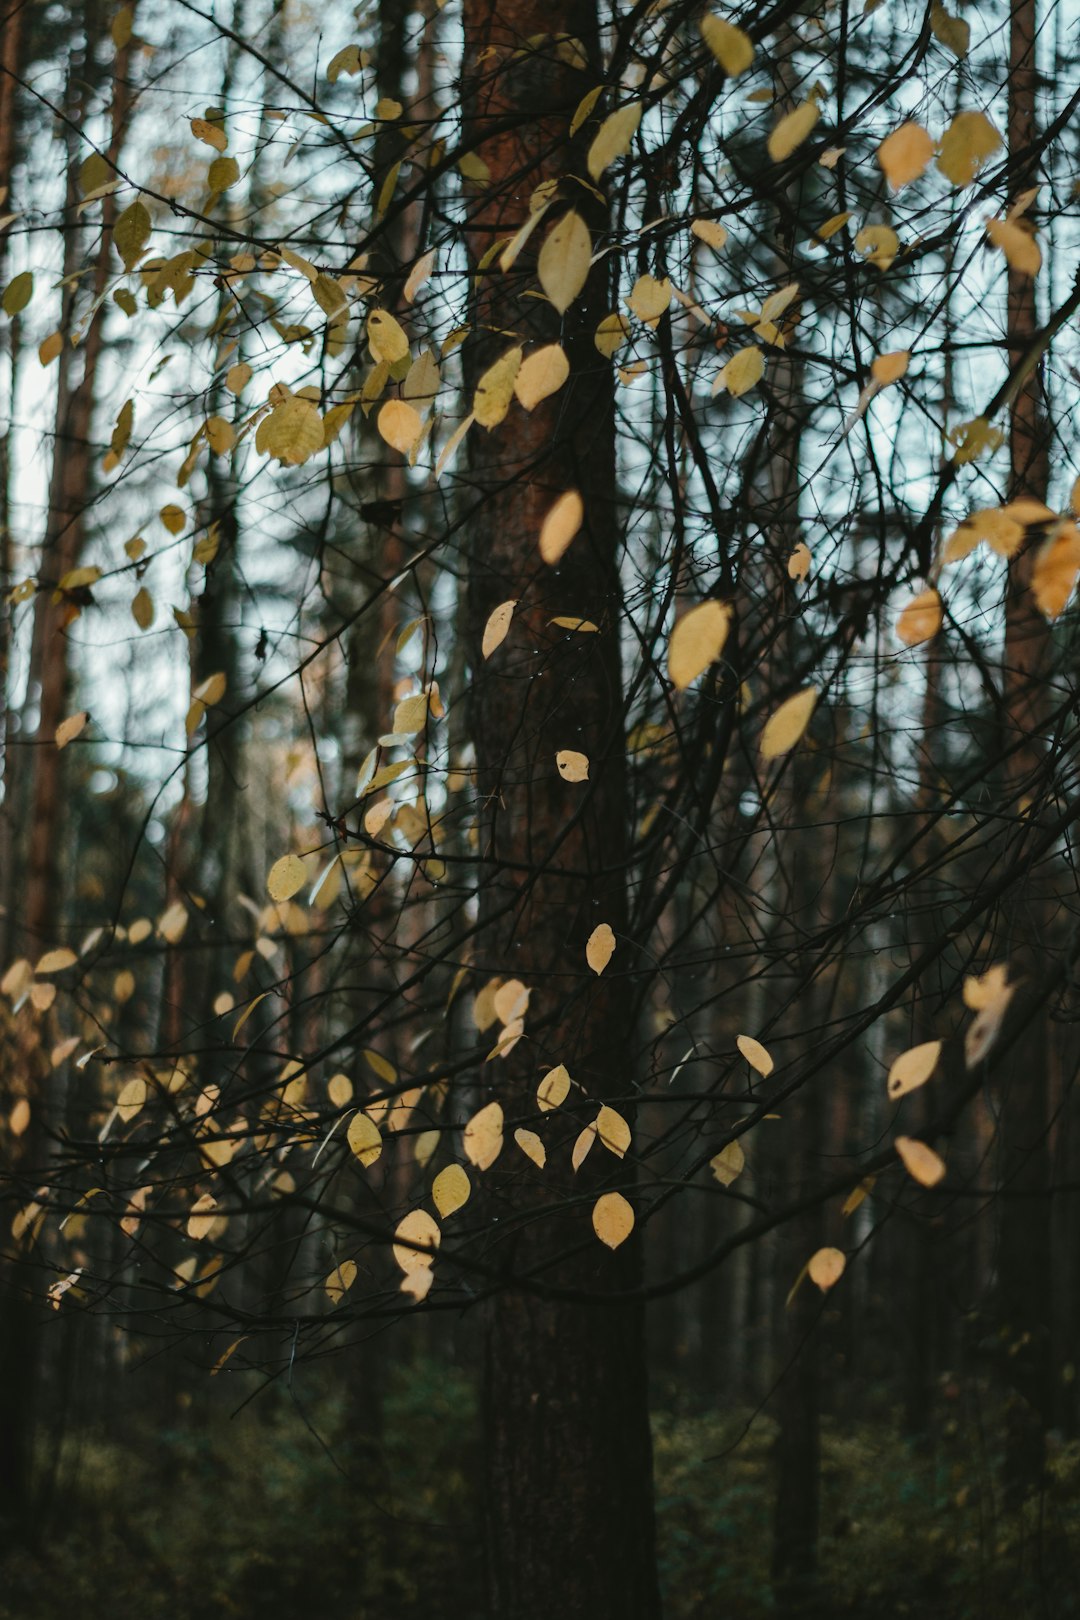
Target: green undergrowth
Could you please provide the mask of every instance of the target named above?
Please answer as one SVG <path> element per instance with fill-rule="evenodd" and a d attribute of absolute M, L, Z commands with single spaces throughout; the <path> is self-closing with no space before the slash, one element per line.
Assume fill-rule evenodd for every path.
<path fill-rule="evenodd" d="M 390 1376 L 379 1402 L 360 1380 L 347 1397 L 308 1390 L 300 1402 L 280 1391 L 236 1411 L 239 1384 L 177 1400 L 173 1422 L 162 1428 L 125 1411 L 109 1429 L 64 1438 L 52 1496 L 41 1508 L 39 1545 L 22 1547 L 0 1562 L 0 1620 L 93 1620 L 131 1615 L 157 1620 L 479 1620 L 483 1613 L 477 1400 L 469 1378 L 423 1359 Z M 654 1428 L 660 1553 L 666 1620 L 900 1620 L 1065 1620 L 1080 1613 L 1080 1446 L 1059 1441 L 1052 1447 L 1050 1488 L 1020 1513 L 1006 1514 L 1000 1498 L 1000 1461 L 986 1415 L 947 1414 L 917 1446 L 886 1422 L 858 1423 L 834 1414 L 824 1422 L 820 1569 L 817 1582 L 779 1604 L 771 1591 L 773 1424 L 765 1416 L 718 1414 L 675 1397 L 662 1404 Z"/>

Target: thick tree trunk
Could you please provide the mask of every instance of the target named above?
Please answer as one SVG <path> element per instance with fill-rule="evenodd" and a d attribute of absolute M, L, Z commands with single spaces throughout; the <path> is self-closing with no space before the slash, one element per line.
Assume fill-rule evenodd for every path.
<path fill-rule="evenodd" d="M 509 1275 L 488 1307 L 485 1385 L 490 1613 L 512 1620 L 645 1620 L 659 1613 L 654 1557 L 650 1445 L 641 1311 L 634 1305 L 604 1304 L 604 1292 L 634 1286 L 640 1269 L 633 1237 L 611 1254 L 593 1236 L 588 1215 L 600 1184 L 612 1185 L 620 1163 L 597 1145 L 576 1178 L 568 1165 L 571 1142 L 604 1097 L 626 1098 L 631 1037 L 625 939 L 627 822 L 614 497 L 614 395 L 610 369 L 598 360 L 591 333 L 609 307 L 605 273 L 598 269 L 562 324 L 572 375 L 562 392 L 527 416 L 515 405 L 501 427 L 470 431 L 470 480 L 477 504 L 469 526 L 469 615 L 473 648 L 472 734 L 476 751 L 482 934 L 476 958 L 481 982 L 490 974 L 520 977 L 531 992 L 526 1041 L 482 1071 L 483 1087 L 501 1099 L 507 1118 L 536 1121 L 534 1091 L 545 1068 L 564 1062 L 580 1089 L 545 1125 L 549 1161 L 543 1173 L 505 1157 L 486 1177 L 493 1237 L 490 1259 Z M 469 240 L 476 265 L 490 245 L 526 221 L 533 188 L 566 172 L 568 122 L 582 94 L 600 79 L 593 0 L 465 0 L 467 128 L 492 174 L 473 202 Z M 476 272 L 472 380 L 517 338 L 552 341 L 561 334 L 551 306 L 524 293 L 535 286 L 535 254 L 526 252 L 510 274 Z M 542 518 L 563 489 L 582 493 L 584 527 L 557 568 L 544 567 L 536 549 Z M 600 979 L 585 968 L 585 941 L 599 922 L 609 923 L 619 942 L 616 958 Z M 517 601 L 511 633 L 489 661 L 478 654 L 482 630 L 494 606 Z M 564 782 L 554 756 L 567 747 L 589 756 L 588 782 Z M 558 37 L 580 40 L 591 60 L 585 72 L 568 65 Z M 600 632 L 574 635 L 550 621 L 571 614 L 592 620 Z M 591 1294 L 588 1304 L 531 1291 L 532 1286 Z M 577 185 L 566 196 L 579 209 L 591 204 Z"/>

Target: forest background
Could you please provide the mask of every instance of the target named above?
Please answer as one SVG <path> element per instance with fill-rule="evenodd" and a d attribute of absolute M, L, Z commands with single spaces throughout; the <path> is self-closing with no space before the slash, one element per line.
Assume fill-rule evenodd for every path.
<path fill-rule="evenodd" d="M 17 1620 L 130 1606 L 149 1616 L 674 1616 L 1063 1616 L 1080 1613 L 1080 1125 L 1077 1094 L 1077 622 L 1080 359 L 1080 15 L 1070 0 L 833 0 L 719 12 L 680 0 L 364 0 L 0 1 L 0 683 L 0 1617 Z"/>

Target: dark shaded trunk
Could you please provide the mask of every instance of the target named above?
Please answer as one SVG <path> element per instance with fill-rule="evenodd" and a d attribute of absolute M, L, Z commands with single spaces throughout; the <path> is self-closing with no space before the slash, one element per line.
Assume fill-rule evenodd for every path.
<path fill-rule="evenodd" d="M 624 1166 L 597 1144 L 576 1178 L 569 1165 L 570 1144 L 606 1096 L 630 1113 L 629 942 L 625 939 L 627 816 L 619 631 L 613 375 L 597 358 L 591 334 L 609 307 L 605 271 L 598 269 L 562 324 L 572 375 L 562 391 L 527 417 L 515 404 L 503 425 L 469 432 L 469 475 L 477 502 L 469 526 L 469 619 L 473 656 L 472 733 L 476 752 L 482 933 L 475 958 L 481 983 L 492 973 L 518 976 L 531 991 L 526 1040 L 480 1074 L 485 1094 L 499 1096 L 508 1120 L 537 1124 L 534 1092 L 544 1070 L 563 1061 L 581 1089 L 543 1123 L 549 1162 L 542 1173 L 525 1164 L 511 1143 L 486 1179 L 489 1214 L 499 1220 L 488 1258 L 507 1274 L 487 1308 L 485 1395 L 487 1447 L 486 1494 L 490 1613 L 516 1620 L 640 1620 L 658 1615 L 642 1314 L 637 1304 L 605 1304 L 603 1294 L 636 1285 L 640 1263 L 634 1237 L 610 1254 L 590 1230 L 590 1208 L 599 1189 L 619 1182 L 632 1193 Z M 493 242 L 524 223 L 534 186 L 566 171 L 568 117 L 599 73 L 596 16 L 591 0 L 465 0 L 466 125 L 491 173 L 491 183 L 473 197 L 469 239 L 475 265 Z M 550 305 L 521 295 L 535 285 L 535 253 L 525 252 L 512 273 L 477 277 L 470 372 L 473 380 L 518 337 L 552 342 L 561 332 Z M 566 488 L 581 492 L 584 526 L 557 568 L 541 564 L 536 544 L 544 515 Z M 489 661 L 478 654 L 483 628 L 496 604 L 517 601 L 511 632 Z M 585 968 L 586 941 L 601 921 L 611 925 L 619 945 L 602 978 Z M 589 781 L 564 782 L 554 756 L 567 747 L 589 756 Z M 560 59 L 555 41 L 566 34 L 584 43 L 590 65 L 581 72 Z M 573 635 L 550 621 L 571 614 L 593 620 L 600 633 Z M 534 1291 L 546 1288 L 590 1295 L 587 1304 Z M 592 206 L 577 186 L 573 205 Z"/>

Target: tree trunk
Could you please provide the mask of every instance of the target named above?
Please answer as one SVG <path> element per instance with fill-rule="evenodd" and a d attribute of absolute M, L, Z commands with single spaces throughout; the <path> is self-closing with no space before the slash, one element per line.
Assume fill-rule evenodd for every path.
<path fill-rule="evenodd" d="M 572 1136 L 596 1115 L 597 1100 L 626 1094 L 631 1036 L 625 938 L 627 817 L 619 629 L 613 379 L 591 342 L 596 323 L 609 309 L 605 271 L 597 268 L 561 328 L 572 374 L 562 391 L 527 417 L 518 407 L 490 433 L 475 425 L 469 434 L 469 477 L 477 501 L 469 527 L 469 622 L 473 648 L 472 735 L 476 752 L 480 878 L 479 983 L 494 973 L 521 978 L 531 993 L 525 1041 L 481 1071 L 484 1088 L 501 1099 L 507 1118 L 537 1124 L 534 1091 L 544 1069 L 563 1061 L 581 1090 L 544 1123 L 548 1168 L 534 1172 L 511 1144 L 486 1180 L 493 1237 L 489 1257 L 507 1276 L 487 1308 L 485 1388 L 487 1537 L 490 1613 L 515 1620 L 645 1620 L 658 1614 L 642 1311 L 635 1305 L 604 1303 L 603 1294 L 636 1285 L 640 1261 L 633 1236 L 612 1254 L 594 1238 L 588 1216 L 598 1188 L 613 1185 L 622 1165 L 597 1144 L 576 1178 L 568 1165 Z M 535 185 L 567 172 L 567 125 L 581 96 L 600 79 L 593 0 L 465 0 L 466 137 L 476 139 L 492 179 L 473 199 L 469 240 L 475 266 L 492 243 L 524 223 Z M 510 274 L 477 272 L 472 351 L 467 357 L 472 381 L 517 338 L 553 341 L 560 329 L 550 304 L 522 294 L 535 284 L 535 254 L 526 251 Z M 542 519 L 560 492 L 571 487 L 583 495 L 585 524 L 558 567 L 544 567 L 536 549 Z M 585 942 L 601 921 L 612 926 L 619 948 L 603 978 L 585 968 Z M 483 628 L 495 605 L 518 602 L 508 639 L 488 661 L 478 654 Z M 589 756 L 588 782 L 563 781 L 554 756 L 567 747 Z M 591 62 L 583 72 L 568 64 L 557 37 L 581 41 Z M 569 613 L 594 621 L 600 633 L 574 635 L 550 622 Z M 531 1291 L 531 1285 L 592 1295 L 588 1304 Z M 582 211 L 593 205 L 578 185 L 567 198 Z"/>

